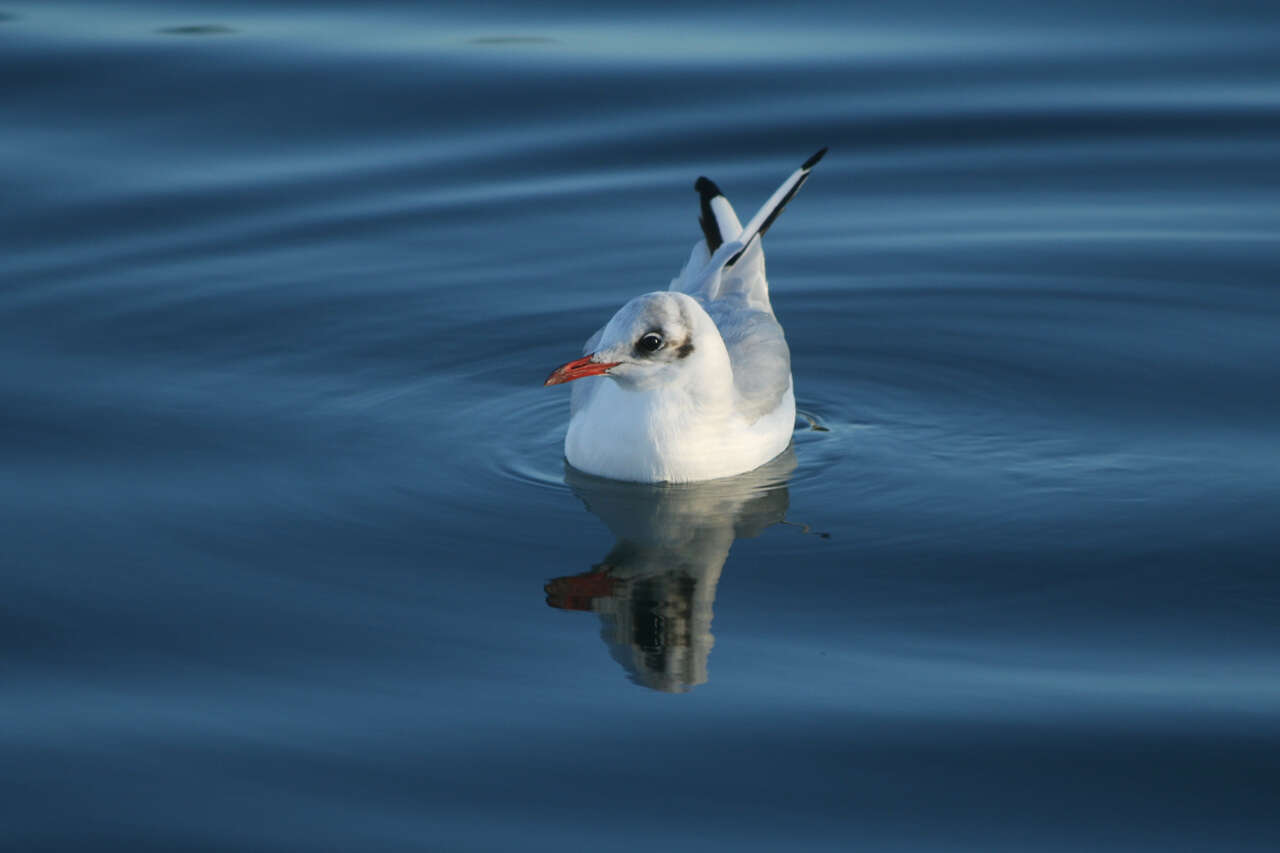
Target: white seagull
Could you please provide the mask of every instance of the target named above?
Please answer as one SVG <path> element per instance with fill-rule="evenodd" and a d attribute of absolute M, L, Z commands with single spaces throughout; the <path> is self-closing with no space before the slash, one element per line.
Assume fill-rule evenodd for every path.
<path fill-rule="evenodd" d="M 789 447 L 794 427 L 795 409 L 788 345 L 770 303 L 760 240 L 828 149 L 823 148 L 792 173 L 744 227 L 717 185 L 701 176 L 694 185 L 700 196 L 703 239 L 697 242 L 687 264 L 668 290 L 644 294 L 629 301 L 585 343 L 583 357 L 559 366 L 544 383 L 551 386 L 588 377 L 603 377 L 574 386 L 564 453 L 570 465 L 583 472 L 610 479 L 641 482 L 692 482 L 734 476 L 761 466 Z"/>

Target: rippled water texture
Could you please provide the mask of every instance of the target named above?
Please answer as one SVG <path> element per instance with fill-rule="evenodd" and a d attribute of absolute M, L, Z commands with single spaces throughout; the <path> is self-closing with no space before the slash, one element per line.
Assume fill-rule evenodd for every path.
<path fill-rule="evenodd" d="M 1280 19 L 1267 4 L 1013 6 L 697 4 L 688 11 L 588 4 L 0 3 L 0 244 L 0 636 L 5 674 L 0 712 L 0 846 L 7 850 L 1276 850 L 1280 749 L 1280 444 Z M 824 144 L 832 151 L 766 239 L 774 306 L 790 338 L 800 417 L 793 453 L 748 477 L 696 487 L 628 487 L 566 472 L 561 455 L 568 394 L 540 382 L 628 297 L 668 285 L 698 234 L 693 179 L 706 173 L 748 214 L 803 157 Z"/>

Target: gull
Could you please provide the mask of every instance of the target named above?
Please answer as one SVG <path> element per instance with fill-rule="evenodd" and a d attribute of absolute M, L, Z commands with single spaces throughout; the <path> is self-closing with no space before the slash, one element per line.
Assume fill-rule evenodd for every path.
<path fill-rule="evenodd" d="M 789 347 L 770 303 L 761 239 L 828 149 L 822 148 L 793 172 L 744 226 L 719 188 L 704 176 L 697 179 L 702 236 L 670 290 L 647 293 L 629 301 L 585 343 L 582 357 L 559 366 L 545 381 L 546 386 L 592 378 L 573 387 L 564 457 L 574 469 L 600 477 L 633 482 L 692 482 L 734 476 L 765 464 L 789 447 L 796 419 Z"/>

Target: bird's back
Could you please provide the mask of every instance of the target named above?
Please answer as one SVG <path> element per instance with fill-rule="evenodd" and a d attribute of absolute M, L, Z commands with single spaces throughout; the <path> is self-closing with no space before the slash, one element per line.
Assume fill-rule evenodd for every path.
<path fill-rule="evenodd" d="M 742 296 L 734 295 L 703 305 L 715 322 L 728 351 L 736 390 L 739 397 L 738 409 L 750 421 L 775 410 L 791 386 L 790 354 L 783 330 L 771 311 L 763 311 L 750 307 Z"/>

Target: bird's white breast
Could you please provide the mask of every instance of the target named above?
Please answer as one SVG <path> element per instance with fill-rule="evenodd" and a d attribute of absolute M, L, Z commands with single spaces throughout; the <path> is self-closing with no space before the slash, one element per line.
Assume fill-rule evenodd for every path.
<path fill-rule="evenodd" d="M 601 377 L 582 380 L 603 383 L 571 420 L 564 447 L 567 460 L 574 468 L 600 477 L 641 482 L 686 482 L 732 476 L 757 468 L 784 451 L 791 441 L 795 418 L 794 394 L 790 383 L 777 408 L 750 423 L 731 407 L 708 410 L 682 389 L 665 387 L 650 391 L 633 391 L 622 388 L 611 379 Z"/>

